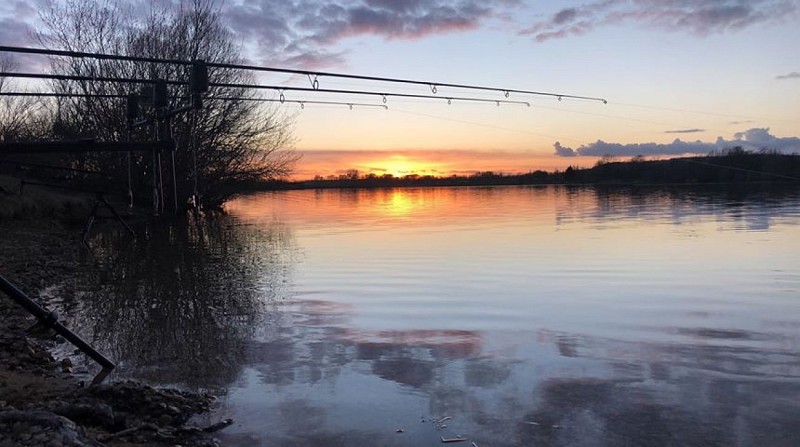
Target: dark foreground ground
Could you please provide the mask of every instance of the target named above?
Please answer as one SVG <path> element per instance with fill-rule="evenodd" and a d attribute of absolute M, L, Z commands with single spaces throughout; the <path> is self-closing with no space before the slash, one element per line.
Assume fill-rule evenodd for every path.
<path fill-rule="evenodd" d="M 212 396 L 167 389 L 159 389 L 133 382 L 113 382 L 113 376 L 100 386 L 88 386 L 95 371 L 82 365 L 82 356 L 60 337 L 43 328 L 30 329 L 37 322 L 5 294 L 0 293 L 0 446 L 119 446 L 142 445 L 167 446 L 205 446 L 218 444 L 209 433 L 224 426 L 198 427 L 188 422 L 193 415 L 207 411 L 214 400 Z M 80 227 L 72 227 L 40 219 L 36 220 L 0 220 L 0 273 L 35 300 L 44 301 L 40 294 L 47 286 L 58 283 L 67 284 L 59 293 L 69 293 L 70 279 L 74 274 L 81 248 Z"/>

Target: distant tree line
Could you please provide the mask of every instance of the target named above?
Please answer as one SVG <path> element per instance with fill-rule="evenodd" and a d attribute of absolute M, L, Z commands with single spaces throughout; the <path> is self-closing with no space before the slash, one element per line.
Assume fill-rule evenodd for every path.
<path fill-rule="evenodd" d="M 361 175 L 357 170 L 349 170 L 339 176 L 324 178 L 317 176 L 314 180 L 294 182 L 280 182 L 269 184 L 273 188 L 360 188 L 426 186 L 534 185 L 539 184 L 698 184 L 760 182 L 800 183 L 800 154 L 784 154 L 774 151 L 764 150 L 756 152 L 746 150 L 741 147 L 734 147 L 726 150 L 704 156 L 675 158 L 666 160 L 647 160 L 641 156 L 636 156 L 627 161 L 616 161 L 610 157 L 603 157 L 591 168 L 570 167 L 563 171 L 549 172 L 538 170 L 523 174 L 506 174 L 489 171 L 481 171 L 468 176 L 457 176 L 439 177 L 427 175 L 407 175 L 399 178 L 389 174 L 378 175 L 372 174 Z"/>

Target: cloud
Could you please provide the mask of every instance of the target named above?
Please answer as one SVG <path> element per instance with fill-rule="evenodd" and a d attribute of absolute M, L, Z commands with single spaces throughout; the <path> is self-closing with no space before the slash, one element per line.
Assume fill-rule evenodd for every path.
<path fill-rule="evenodd" d="M 18 46 L 27 46 L 31 44 L 31 29 L 29 25 L 24 22 L 11 17 L 0 18 L 0 42 L 3 42 L 3 45 Z"/>
<path fill-rule="evenodd" d="M 498 17 L 506 7 L 517 4 L 516 0 L 323 0 L 253 0 L 233 3 L 227 6 L 224 13 L 232 31 L 245 42 L 254 42 L 262 62 L 272 65 L 281 64 L 309 68 L 309 63 L 316 67 L 341 65 L 344 60 L 341 53 L 330 52 L 329 48 L 344 39 L 359 36 L 374 36 L 386 39 L 418 39 L 433 35 L 465 31 L 475 29 L 491 18 Z"/>
<path fill-rule="evenodd" d="M 8 1 L 8 0 L 0 4 L 0 17 L 12 17 L 16 20 L 25 20 L 30 21 L 35 20 L 38 14 L 37 9 L 31 4 L 35 2 L 23 1 Z"/>
<path fill-rule="evenodd" d="M 663 132 L 666 134 L 677 134 L 698 133 L 703 132 L 706 130 L 704 129 L 695 128 L 691 129 L 687 129 L 669 130 Z"/>
<path fill-rule="evenodd" d="M 783 75 L 776 76 L 776 79 L 782 80 L 791 79 L 800 79 L 800 72 L 793 72 Z"/>
<path fill-rule="evenodd" d="M 678 139 L 666 144 L 654 143 L 639 143 L 631 144 L 611 143 L 600 140 L 574 149 L 562 146 L 559 142 L 554 143 L 555 155 L 563 157 L 582 156 L 631 156 L 642 155 L 646 156 L 698 154 L 706 154 L 714 150 L 719 150 L 737 146 L 750 150 L 768 149 L 783 152 L 800 152 L 800 137 L 775 137 L 769 133 L 769 128 L 753 128 L 746 131 L 735 133 L 732 140 L 726 140 L 720 136 L 714 143 L 698 141 L 689 142 Z"/>
<path fill-rule="evenodd" d="M 282 65 L 293 67 L 301 67 L 310 70 L 317 70 L 329 67 L 343 66 L 345 62 L 345 52 L 330 52 L 313 50 L 309 50 L 292 56 L 287 57 L 282 60 Z"/>
<path fill-rule="evenodd" d="M 782 152 L 800 152 L 800 138 L 796 137 L 791 137 L 779 138 L 774 136 L 769 133 L 769 128 L 753 128 L 746 131 L 735 133 L 733 141 L 723 142 L 728 146 L 735 143 L 741 145 L 746 148 L 755 149 L 761 149 L 763 148 L 776 150 Z M 719 138 L 717 144 L 720 143 Z"/>
<path fill-rule="evenodd" d="M 712 143 L 704 143 L 699 141 L 693 142 L 684 142 L 679 139 L 677 139 L 668 144 L 648 143 L 625 144 L 617 143 L 611 143 L 600 140 L 596 142 L 584 145 L 576 149 L 566 148 L 561 148 L 561 153 L 569 153 L 570 150 L 577 156 L 593 156 L 598 157 L 602 156 L 671 155 L 696 154 L 699 153 L 706 154 L 717 147 Z M 556 155 L 560 155 L 558 147 L 556 149 Z"/>
<path fill-rule="evenodd" d="M 563 157 L 573 157 L 578 155 L 575 150 L 562 146 L 559 141 L 554 143 L 555 155 Z"/>
<path fill-rule="evenodd" d="M 32 30 L 29 24 L 18 19 L 18 17 L 26 17 L 25 11 L 19 11 L 19 16 L 12 16 L 0 18 L 0 41 L 3 45 L 28 47 L 34 45 L 32 34 Z M 6 58 L 11 60 L 15 66 L 15 71 L 40 71 L 48 66 L 47 59 L 41 56 L 16 53 L 0 53 L 0 58 Z M 18 5 L 15 9 L 25 9 Z"/>
<path fill-rule="evenodd" d="M 798 13 L 798 3 L 792 0 L 639 0 L 635 1 L 619 0 L 595 0 L 579 7 L 562 9 L 549 17 L 534 23 L 519 33 L 523 35 L 530 35 L 538 42 L 584 34 L 592 31 L 599 27 L 631 23 L 678 32 L 686 32 L 699 36 L 740 30 L 756 24 L 778 22 Z"/>

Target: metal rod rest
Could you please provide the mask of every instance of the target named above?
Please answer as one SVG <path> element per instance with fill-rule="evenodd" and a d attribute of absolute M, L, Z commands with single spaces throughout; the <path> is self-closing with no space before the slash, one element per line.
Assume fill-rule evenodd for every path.
<path fill-rule="evenodd" d="M 133 142 L 100 142 L 93 140 L 79 140 L 77 141 L 45 142 L 12 142 L 0 143 L 0 153 L 44 153 L 67 152 L 143 152 L 152 150 L 154 144 L 158 149 L 169 150 L 174 147 L 174 142 L 170 141 L 160 141 L 153 143 L 145 144 Z"/>
<path fill-rule="evenodd" d="M 49 312 L 37 304 L 0 274 L 0 289 L 31 314 L 38 319 L 40 323 L 50 328 L 70 342 L 77 348 L 83 352 L 104 368 L 104 373 L 103 378 L 111 370 L 115 369 L 115 364 L 100 353 L 85 341 L 58 321 L 54 313 Z"/>

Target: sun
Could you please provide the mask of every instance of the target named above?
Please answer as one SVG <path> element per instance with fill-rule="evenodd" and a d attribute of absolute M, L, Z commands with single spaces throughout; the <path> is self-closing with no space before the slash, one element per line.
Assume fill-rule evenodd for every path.
<path fill-rule="evenodd" d="M 431 172 L 431 166 L 424 163 L 412 160 L 403 155 L 392 155 L 390 158 L 374 163 L 375 167 L 385 173 L 390 174 L 395 177 L 402 177 L 415 174 L 422 175 Z"/>

